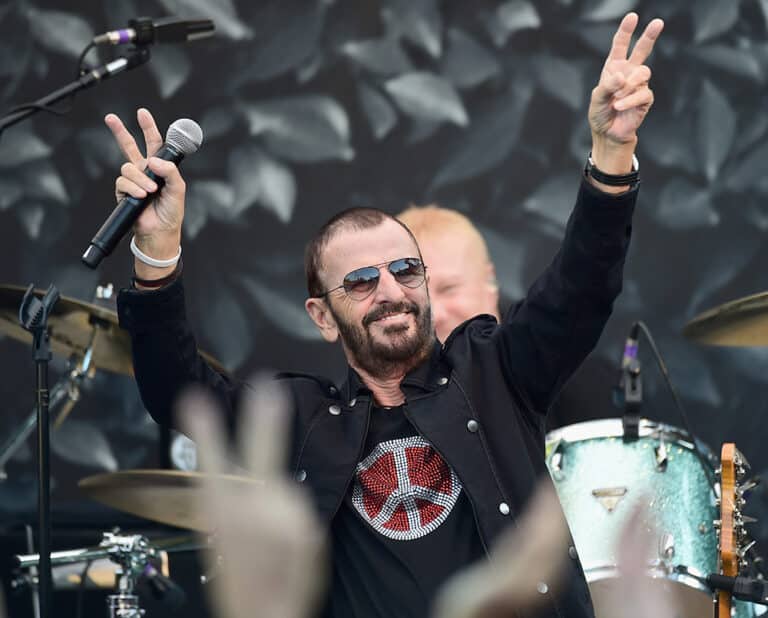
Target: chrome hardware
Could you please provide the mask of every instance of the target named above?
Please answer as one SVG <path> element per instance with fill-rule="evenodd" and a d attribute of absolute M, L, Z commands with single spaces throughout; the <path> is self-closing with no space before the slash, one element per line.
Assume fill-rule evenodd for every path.
<path fill-rule="evenodd" d="M 564 454 L 564 440 L 558 439 L 553 448 L 549 458 L 549 465 L 553 479 L 556 481 L 562 481 L 565 477 L 565 473 L 563 472 Z"/>
<path fill-rule="evenodd" d="M 665 472 L 667 467 L 668 462 L 669 454 L 667 446 L 665 442 L 661 441 L 658 446 L 654 448 L 655 459 L 656 463 L 656 467 L 659 472 Z"/>
<path fill-rule="evenodd" d="M 670 532 L 665 532 L 660 536 L 658 549 L 659 555 L 663 560 L 671 560 L 675 555 L 675 544 L 674 537 Z"/>

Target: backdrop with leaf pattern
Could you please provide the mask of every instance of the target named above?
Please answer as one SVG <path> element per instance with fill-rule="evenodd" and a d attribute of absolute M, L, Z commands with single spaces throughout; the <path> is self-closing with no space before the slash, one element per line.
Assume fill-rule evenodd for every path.
<path fill-rule="evenodd" d="M 409 203 L 436 202 L 468 213 L 488 239 L 504 297 L 518 299 L 555 252 L 570 210 L 589 143 L 585 108 L 621 14 L 637 9 L 643 23 L 658 15 L 668 24 L 651 60 L 656 103 L 639 136 L 643 182 L 624 291 L 595 355 L 615 363 L 630 321 L 643 318 L 653 330 L 698 433 L 712 447 L 734 439 L 759 473 L 768 466 L 763 429 L 768 408 L 767 349 L 704 348 L 681 337 L 682 325 L 705 308 L 764 289 L 768 216 L 766 80 L 768 2 L 764 0 L 489 0 L 263 1 L 211 0 L 84 0 L 64 6 L 52 0 L 7 0 L 0 9 L 0 106 L 4 109 L 37 98 L 74 78 L 76 57 L 95 33 L 119 27 L 137 15 L 205 16 L 216 20 L 217 37 L 189 45 L 154 47 L 150 64 L 79 94 L 62 117 L 45 114 L 7 130 L 0 140 L 0 282 L 45 286 L 54 281 L 64 294 L 89 301 L 97 283 L 127 284 L 132 260 L 124 243 L 96 274 L 80 265 L 79 256 L 113 204 L 113 181 L 122 159 L 101 119 L 115 111 L 136 129 L 135 108 L 150 107 L 162 127 L 181 116 L 198 119 L 206 135 L 203 149 L 183 163 L 188 186 L 184 249 L 189 305 L 201 345 L 241 377 L 261 367 L 318 371 L 338 380 L 344 371 L 340 350 L 321 342 L 303 310 L 302 254 L 304 241 L 332 213 L 353 205 L 373 205 L 395 213 Z M 132 379 L 99 371 L 52 442 L 55 507 L 60 511 L 87 509 L 74 488 L 77 478 L 101 471 L 158 465 L 158 429 L 143 410 Z M 29 346 L 6 337 L 0 341 L 3 374 L 0 437 L 6 439 L 33 404 L 33 368 Z M 32 517 L 36 505 L 31 442 L 8 465 L 8 479 L 0 484 L 0 509 L 7 519 Z M 649 357 L 645 356 L 646 416 L 676 425 L 681 423 Z M 51 369 L 54 379 L 66 371 L 65 359 L 56 358 Z M 110 59 L 113 49 L 87 56 L 90 63 Z M 768 537 L 768 515 L 756 529 L 761 538 Z M 761 514 L 768 503 L 761 495 L 751 506 Z M 610 383 L 593 396 L 610 397 Z M 590 400 L 572 416 L 588 415 Z"/>

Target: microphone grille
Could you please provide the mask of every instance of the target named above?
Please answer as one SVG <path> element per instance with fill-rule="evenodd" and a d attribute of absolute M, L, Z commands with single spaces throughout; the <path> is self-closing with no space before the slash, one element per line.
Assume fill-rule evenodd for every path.
<path fill-rule="evenodd" d="M 191 154 L 197 151 L 201 145 L 203 140 L 203 135 L 201 127 L 194 120 L 183 118 L 175 121 L 168 128 L 165 141 L 185 155 Z"/>

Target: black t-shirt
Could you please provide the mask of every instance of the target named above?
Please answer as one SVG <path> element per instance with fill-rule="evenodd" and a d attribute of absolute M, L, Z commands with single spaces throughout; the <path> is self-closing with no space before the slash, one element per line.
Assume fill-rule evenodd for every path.
<path fill-rule="evenodd" d="M 429 443 L 420 436 L 406 418 L 401 407 L 381 408 L 374 407 L 362 459 L 358 464 L 355 477 L 332 524 L 333 573 L 326 615 L 336 618 L 423 617 L 428 615 L 431 602 L 439 586 L 453 573 L 484 555 L 470 503 L 456 475 Z"/>

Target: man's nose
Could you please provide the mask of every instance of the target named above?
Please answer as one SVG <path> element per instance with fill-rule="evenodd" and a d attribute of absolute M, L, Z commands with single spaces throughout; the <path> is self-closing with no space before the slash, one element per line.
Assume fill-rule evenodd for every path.
<path fill-rule="evenodd" d="M 405 295 L 403 287 L 397 281 L 387 268 L 381 268 L 379 280 L 376 290 L 375 297 L 375 301 L 380 302 L 389 302 L 402 299 Z"/>

